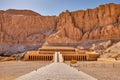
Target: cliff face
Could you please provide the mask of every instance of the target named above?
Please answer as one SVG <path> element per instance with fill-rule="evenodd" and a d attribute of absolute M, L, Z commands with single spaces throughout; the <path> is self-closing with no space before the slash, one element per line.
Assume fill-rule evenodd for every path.
<path fill-rule="evenodd" d="M 109 39 L 113 38 L 111 39 L 119 38 L 120 36 L 120 31 L 119 33 L 120 29 L 120 4 L 109 4 L 105 5 L 101 5 L 98 7 L 94 9 L 88 9 L 85 11 L 82 10 L 73 12 L 66 11 L 66 12 L 60 14 L 57 25 L 58 31 L 57 33 L 53 34 L 54 35 L 49 37 L 51 38 L 48 38 L 48 42 L 52 43 L 53 40 L 57 40 L 53 42 L 59 42 L 57 41 L 59 40 L 60 44 L 61 43 L 64 42 L 76 42 L 90 40 L 105 39 Z M 64 40 L 61 39 L 61 38 L 67 38 L 66 41 Z M 57 39 L 55 38 L 59 38 Z"/>
<path fill-rule="evenodd" d="M 52 31 L 53 31 L 56 26 L 56 17 L 52 16 L 51 17 L 49 16 L 41 16 L 38 14 L 34 12 L 30 11 L 26 10 L 28 11 L 23 10 L 19 11 L 13 10 L 9 10 L 5 12 L 2 13 L 4 14 L 0 14 L 0 27 L 1 43 L 8 43 L 17 44 L 21 44 L 23 43 L 24 44 L 33 42 L 31 43 L 37 43 L 43 41 L 43 40 L 46 36 L 50 35 Z"/>
<path fill-rule="evenodd" d="M 77 42 L 90 40 L 105 39 L 116 39 L 120 37 L 120 4 L 107 4 L 105 5 L 101 5 L 98 7 L 94 9 L 88 9 L 84 11 L 82 10 L 71 12 L 67 11 L 62 13 L 58 16 L 42 16 L 37 13 L 34 12 L 29 10 L 14 10 L 0 11 L 0 44 L 7 44 L 24 45 L 29 44 L 27 45 L 39 44 L 43 43 L 46 41 L 49 43 L 72 43 Z M 1 45 L 0 50 L 6 49 L 2 46 Z"/>
<path fill-rule="evenodd" d="M 42 16 L 37 13 L 34 12 L 29 10 L 8 10 L 6 11 L 0 11 L 0 53 L 5 53 L 7 54 L 12 53 L 25 52 L 23 51 L 30 50 L 36 48 L 36 46 L 40 46 L 42 42 L 43 44 L 45 40 L 47 36 L 48 36 L 53 32 L 56 27 L 56 19 L 58 19 L 54 16 Z"/>

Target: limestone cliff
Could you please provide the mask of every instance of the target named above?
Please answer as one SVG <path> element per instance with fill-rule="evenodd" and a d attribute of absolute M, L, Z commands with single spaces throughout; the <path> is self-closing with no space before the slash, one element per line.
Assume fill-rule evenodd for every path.
<path fill-rule="evenodd" d="M 8 47 L 4 47 L 3 45 L 5 44 L 5 46 L 8 45 L 37 45 L 45 42 L 46 41 L 49 43 L 73 43 L 82 41 L 104 39 L 118 39 L 120 36 L 120 4 L 114 4 L 110 3 L 112 4 L 101 5 L 98 7 L 94 9 L 81 10 L 72 12 L 70 12 L 67 10 L 66 12 L 62 12 L 59 16 L 43 16 L 37 13 L 30 10 L 16 10 L 10 9 L 6 11 L 4 11 L 0 10 L 0 46 L 0 50 L 5 51 L 6 49 L 7 48 L 8 53 L 9 51 Z M 16 50 L 17 53 L 18 49 L 18 47 Z"/>
<path fill-rule="evenodd" d="M 114 4 L 110 3 L 112 4 L 101 5 L 98 7 L 94 9 L 81 10 L 72 12 L 67 11 L 60 14 L 58 19 L 57 26 L 58 30 L 57 28 L 57 33 L 53 34 L 53 36 L 51 36 L 48 38 L 48 42 L 52 43 L 60 41 L 59 42 L 59 43 L 68 42 L 68 43 L 72 41 L 73 42 L 85 41 L 89 40 L 106 39 L 112 39 L 119 38 L 120 36 L 120 31 L 119 33 L 120 29 L 120 4 Z M 64 39 L 67 38 L 66 41 Z M 64 38 L 63 40 L 60 39 Z M 55 42 L 52 42 L 53 41 Z"/>
<path fill-rule="evenodd" d="M 1 14 L 0 15 L 0 29 L 1 33 L 0 31 L 1 38 L 0 36 L 1 42 L 2 43 L 6 43 L 19 44 L 20 42 L 20 44 L 24 43 L 22 44 L 30 43 L 32 43 L 30 42 L 35 43 L 43 41 L 43 40 L 46 36 L 50 35 L 56 26 L 56 17 L 52 16 L 41 16 L 38 14 L 34 12 L 26 10 L 8 10 L 6 11 Z"/>
<path fill-rule="evenodd" d="M 46 37 L 50 35 L 50 34 L 54 32 L 54 30 L 56 27 L 56 19 L 58 19 L 54 16 L 42 16 L 37 13 L 34 12 L 29 10 L 9 10 L 5 11 L 0 11 L 0 53 L 15 53 L 31 49 L 35 49 L 30 47 L 35 46 L 33 47 L 37 46 L 42 44 L 40 43 L 44 43 Z"/>

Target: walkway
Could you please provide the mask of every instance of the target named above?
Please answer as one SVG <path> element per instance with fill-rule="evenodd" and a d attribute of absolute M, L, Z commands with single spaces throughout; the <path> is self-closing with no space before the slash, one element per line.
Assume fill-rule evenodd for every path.
<path fill-rule="evenodd" d="M 51 64 L 39 69 L 27 74 L 20 77 L 15 80 L 98 80 L 94 78 L 80 71 L 79 71 L 76 69 L 67 65 L 68 64 L 64 64 L 63 61 L 62 54 L 59 53 L 61 52 L 55 52 L 54 57 L 54 63 Z"/>
<path fill-rule="evenodd" d="M 79 71 L 76 69 L 67 65 L 68 64 L 60 63 L 59 62 L 57 63 L 55 62 L 51 64 L 39 69 L 27 74 L 20 77 L 15 80 L 98 80 L 94 78 L 80 71 Z"/>

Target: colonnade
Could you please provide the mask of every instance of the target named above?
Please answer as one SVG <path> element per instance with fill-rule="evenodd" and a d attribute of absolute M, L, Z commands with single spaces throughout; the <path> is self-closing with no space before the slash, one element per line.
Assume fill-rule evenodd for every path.
<path fill-rule="evenodd" d="M 78 60 L 78 61 L 86 61 L 87 60 L 87 56 L 86 55 L 63 55 L 61 54 L 62 57 L 62 56 L 64 61 L 69 61 L 73 59 L 75 60 Z M 38 57 L 37 55 L 29 55 L 29 60 L 36 61 L 36 60 L 39 60 L 39 61 L 50 61 L 53 60 L 53 55 L 39 55 Z M 60 56 L 58 56 L 56 58 L 60 57 Z M 60 55 L 60 54 L 59 54 Z M 57 59 L 56 60 L 57 60 Z"/>
<path fill-rule="evenodd" d="M 29 56 L 29 60 L 36 60 L 45 61 L 49 61 L 53 60 L 53 56 L 43 55 L 41 56 Z"/>
<path fill-rule="evenodd" d="M 87 59 L 85 55 L 83 56 L 84 55 L 79 56 L 81 55 L 78 55 L 74 56 L 63 56 L 64 61 L 69 61 L 73 59 L 75 60 L 82 61 L 86 61 Z"/>

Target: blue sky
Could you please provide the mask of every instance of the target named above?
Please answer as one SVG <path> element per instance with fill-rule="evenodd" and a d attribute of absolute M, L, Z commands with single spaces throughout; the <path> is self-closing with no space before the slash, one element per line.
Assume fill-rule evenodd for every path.
<path fill-rule="evenodd" d="M 0 10 L 15 9 L 29 9 L 39 13 L 42 15 L 57 15 L 63 11 L 67 10 L 71 11 L 80 10 L 84 10 L 88 8 L 94 8 L 101 4 L 111 3 L 115 3 L 120 4 L 120 0 L 0 0 Z"/>

